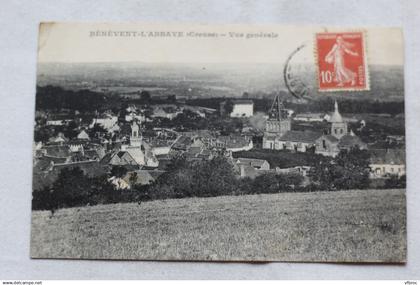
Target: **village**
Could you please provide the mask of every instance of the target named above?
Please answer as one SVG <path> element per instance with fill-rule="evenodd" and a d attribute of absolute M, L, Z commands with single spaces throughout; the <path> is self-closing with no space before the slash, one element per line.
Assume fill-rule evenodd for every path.
<path fill-rule="evenodd" d="M 78 111 L 63 113 L 37 110 L 35 132 L 44 134 L 40 139 L 35 138 L 33 153 L 34 157 L 34 191 L 51 186 L 62 170 L 78 167 L 89 177 L 108 175 L 108 180 L 119 190 L 129 189 L 136 185 L 148 185 L 154 183 L 175 157 L 182 156 L 189 162 L 200 161 L 208 161 L 216 157 L 223 157 L 228 160 L 238 178 L 248 178 L 253 179 L 265 173 L 302 175 L 304 183 L 310 183 L 309 175 L 312 166 L 304 161 L 287 165 L 271 163 L 267 156 L 287 153 L 289 157 L 301 153 L 310 156 L 319 155 L 329 158 L 334 158 L 342 151 L 349 151 L 354 148 L 369 151 L 370 178 L 382 180 L 405 177 L 405 153 L 402 147 L 384 148 L 373 148 L 356 134 L 366 127 L 367 123 L 363 118 L 345 117 L 340 113 L 340 106 L 336 100 L 331 111 L 326 113 L 297 113 L 293 110 L 285 108 L 279 96 L 275 96 L 270 108 L 264 113 L 255 113 L 253 99 L 228 99 L 221 102 L 219 109 L 188 105 L 183 102 L 179 102 L 150 105 L 146 104 L 129 104 L 117 113 L 109 109 L 89 117 Z M 188 128 L 188 122 L 197 122 L 201 119 L 217 120 L 232 126 L 222 130 L 205 125 L 200 129 Z M 398 142 L 404 141 L 404 136 L 386 136 L 386 139 Z M 258 156 L 260 152 L 266 153 L 263 157 Z M 125 169 L 119 172 L 115 169 Z"/>

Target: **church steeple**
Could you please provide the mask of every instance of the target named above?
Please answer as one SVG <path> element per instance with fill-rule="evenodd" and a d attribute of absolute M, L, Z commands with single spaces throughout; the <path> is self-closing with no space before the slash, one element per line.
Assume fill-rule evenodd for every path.
<path fill-rule="evenodd" d="M 283 104 L 280 99 L 280 98 L 277 94 L 268 113 L 269 118 L 267 118 L 265 131 L 266 135 L 270 135 L 281 136 L 287 132 L 291 130 L 291 121 Z"/>
<path fill-rule="evenodd" d="M 283 103 L 278 95 L 277 94 L 271 106 L 269 113 L 269 118 L 279 120 L 279 121 L 288 117 L 287 114 L 287 110 L 285 110 Z"/>
<path fill-rule="evenodd" d="M 142 142 L 142 137 L 140 133 L 140 128 L 136 121 L 134 119 L 131 126 L 130 147 L 131 146 L 136 147 L 140 147 Z"/>
<path fill-rule="evenodd" d="M 347 124 L 344 120 L 339 112 L 338 104 L 336 100 L 335 102 L 334 107 L 334 112 L 332 115 L 330 120 L 331 124 L 331 135 L 339 139 L 344 136 L 348 134 L 348 128 Z"/>

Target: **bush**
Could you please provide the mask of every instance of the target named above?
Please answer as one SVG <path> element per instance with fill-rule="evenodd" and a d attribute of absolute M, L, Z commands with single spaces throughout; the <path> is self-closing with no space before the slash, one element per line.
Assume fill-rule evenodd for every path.
<path fill-rule="evenodd" d="M 119 201 L 118 192 L 114 190 L 113 185 L 109 183 L 106 176 L 91 178 L 85 175 L 81 169 L 76 167 L 71 169 L 63 169 L 59 174 L 57 180 L 53 183 L 51 187 L 46 187 L 42 190 L 33 192 L 33 201 L 32 206 L 34 210 L 50 210 L 53 212 L 57 209 L 61 208 L 81 206 L 120 202 Z"/>
<path fill-rule="evenodd" d="M 320 160 L 311 171 L 310 176 L 314 182 L 327 190 L 361 189 L 365 189 L 369 187 L 370 182 L 369 177 L 369 153 L 365 150 L 359 150 L 358 148 L 354 148 L 349 151 L 345 150 L 341 151 L 331 162 Z"/>
<path fill-rule="evenodd" d="M 400 177 L 399 177 L 396 175 L 392 175 L 392 176 L 385 180 L 385 187 L 383 187 L 388 189 L 395 188 L 406 188 L 406 177 L 407 176 L 403 175 Z"/>
<path fill-rule="evenodd" d="M 238 182 L 233 171 L 232 165 L 224 158 L 218 157 L 208 161 L 199 161 L 189 162 L 183 157 L 176 157 L 168 166 L 168 171 L 159 177 L 156 184 L 152 186 L 150 194 L 153 199 L 182 198 L 187 197 L 207 197 L 225 195 L 232 195 L 237 188 Z"/>
<path fill-rule="evenodd" d="M 290 192 L 294 191 L 299 188 L 303 181 L 303 176 L 295 174 L 277 174 L 269 173 L 256 177 L 252 184 L 252 193 L 248 194 L 271 193 L 275 193 Z"/>
<path fill-rule="evenodd" d="M 330 191 L 346 189 L 363 189 L 369 187 L 368 154 L 364 151 L 356 149 L 340 153 L 334 160 L 320 160 L 310 173 L 314 182 L 306 186 L 302 186 L 304 177 L 298 174 L 288 174 L 266 173 L 258 176 L 254 179 L 248 178 L 239 179 L 230 160 L 223 157 L 217 157 L 211 160 L 188 161 L 185 157 L 179 156 L 172 159 L 167 168 L 167 172 L 158 177 L 157 181 L 151 185 L 134 185 L 132 189 L 116 190 L 106 176 L 91 178 L 83 174 L 83 171 L 78 168 L 64 169 L 60 172 L 56 181 L 49 187 L 33 192 L 33 201 L 32 206 L 34 210 L 49 210 L 53 212 L 60 208 L 101 204 L 135 202 L 163 199 L 168 199 L 192 197 L 212 197 L 226 195 L 240 195 L 270 193 L 297 192 Z M 405 176 L 401 177 L 392 177 L 385 182 L 385 188 L 405 188 Z M 111 174 L 120 177 L 126 173 L 126 169 L 119 167 L 114 167 Z"/>

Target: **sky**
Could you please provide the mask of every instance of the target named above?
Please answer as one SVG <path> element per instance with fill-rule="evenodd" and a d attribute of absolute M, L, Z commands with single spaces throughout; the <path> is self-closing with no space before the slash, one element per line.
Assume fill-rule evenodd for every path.
<path fill-rule="evenodd" d="M 368 64 L 403 65 L 403 38 L 402 31 L 398 28 L 351 28 L 300 26 L 259 25 L 222 25 L 150 24 L 139 24 L 58 23 L 42 23 L 40 27 L 38 46 L 38 63 L 45 63 L 51 62 L 72 63 L 116 62 L 177 63 L 284 63 L 289 54 L 299 46 L 305 43 L 305 47 L 297 59 L 309 63 L 314 62 L 316 51 L 314 44 L 316 32 L 353 31 L 361 31 L 365 33 L 367 59 Z M 247 38 L 248 35 L 255 35 L 251 38 Z M 263 33 L 266 37 L 260 37 Z"/>

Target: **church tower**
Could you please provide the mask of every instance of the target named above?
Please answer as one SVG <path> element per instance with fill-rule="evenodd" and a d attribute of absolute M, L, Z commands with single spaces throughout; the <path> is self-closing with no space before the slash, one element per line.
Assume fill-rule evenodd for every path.
<path fill-rule="evenodd" d="M 331 135 L 339 139 L 344 136 L 348 134 L 348 129 L 347 124 L 343 119 L 338 109 L 338 104 L 336 100 L 335 102 L 334 108 L 334 112 L 332 115 L 330 119 L 331 125 Z"/>
<path fill-rule="evenodd" d="M 270 136 L 275 135 L 279 137 L 286 133 L 286 132 L 291 130 L 291 120 L 288 115 L 287 111 L 284 107 L 282 102 L 280 100 L 279 96 L 277 95 L 274 100 L 272 104 L 271 108 L 269 112 L 269 117 L 266 122 L 265 135 Z"/>
<path fill-rule="evenodd" d="M 131 126 L 130 147 L 141 147 L 142 141 L 142 137 L 140 133 L 140 127 L 134 119 Z"/>

